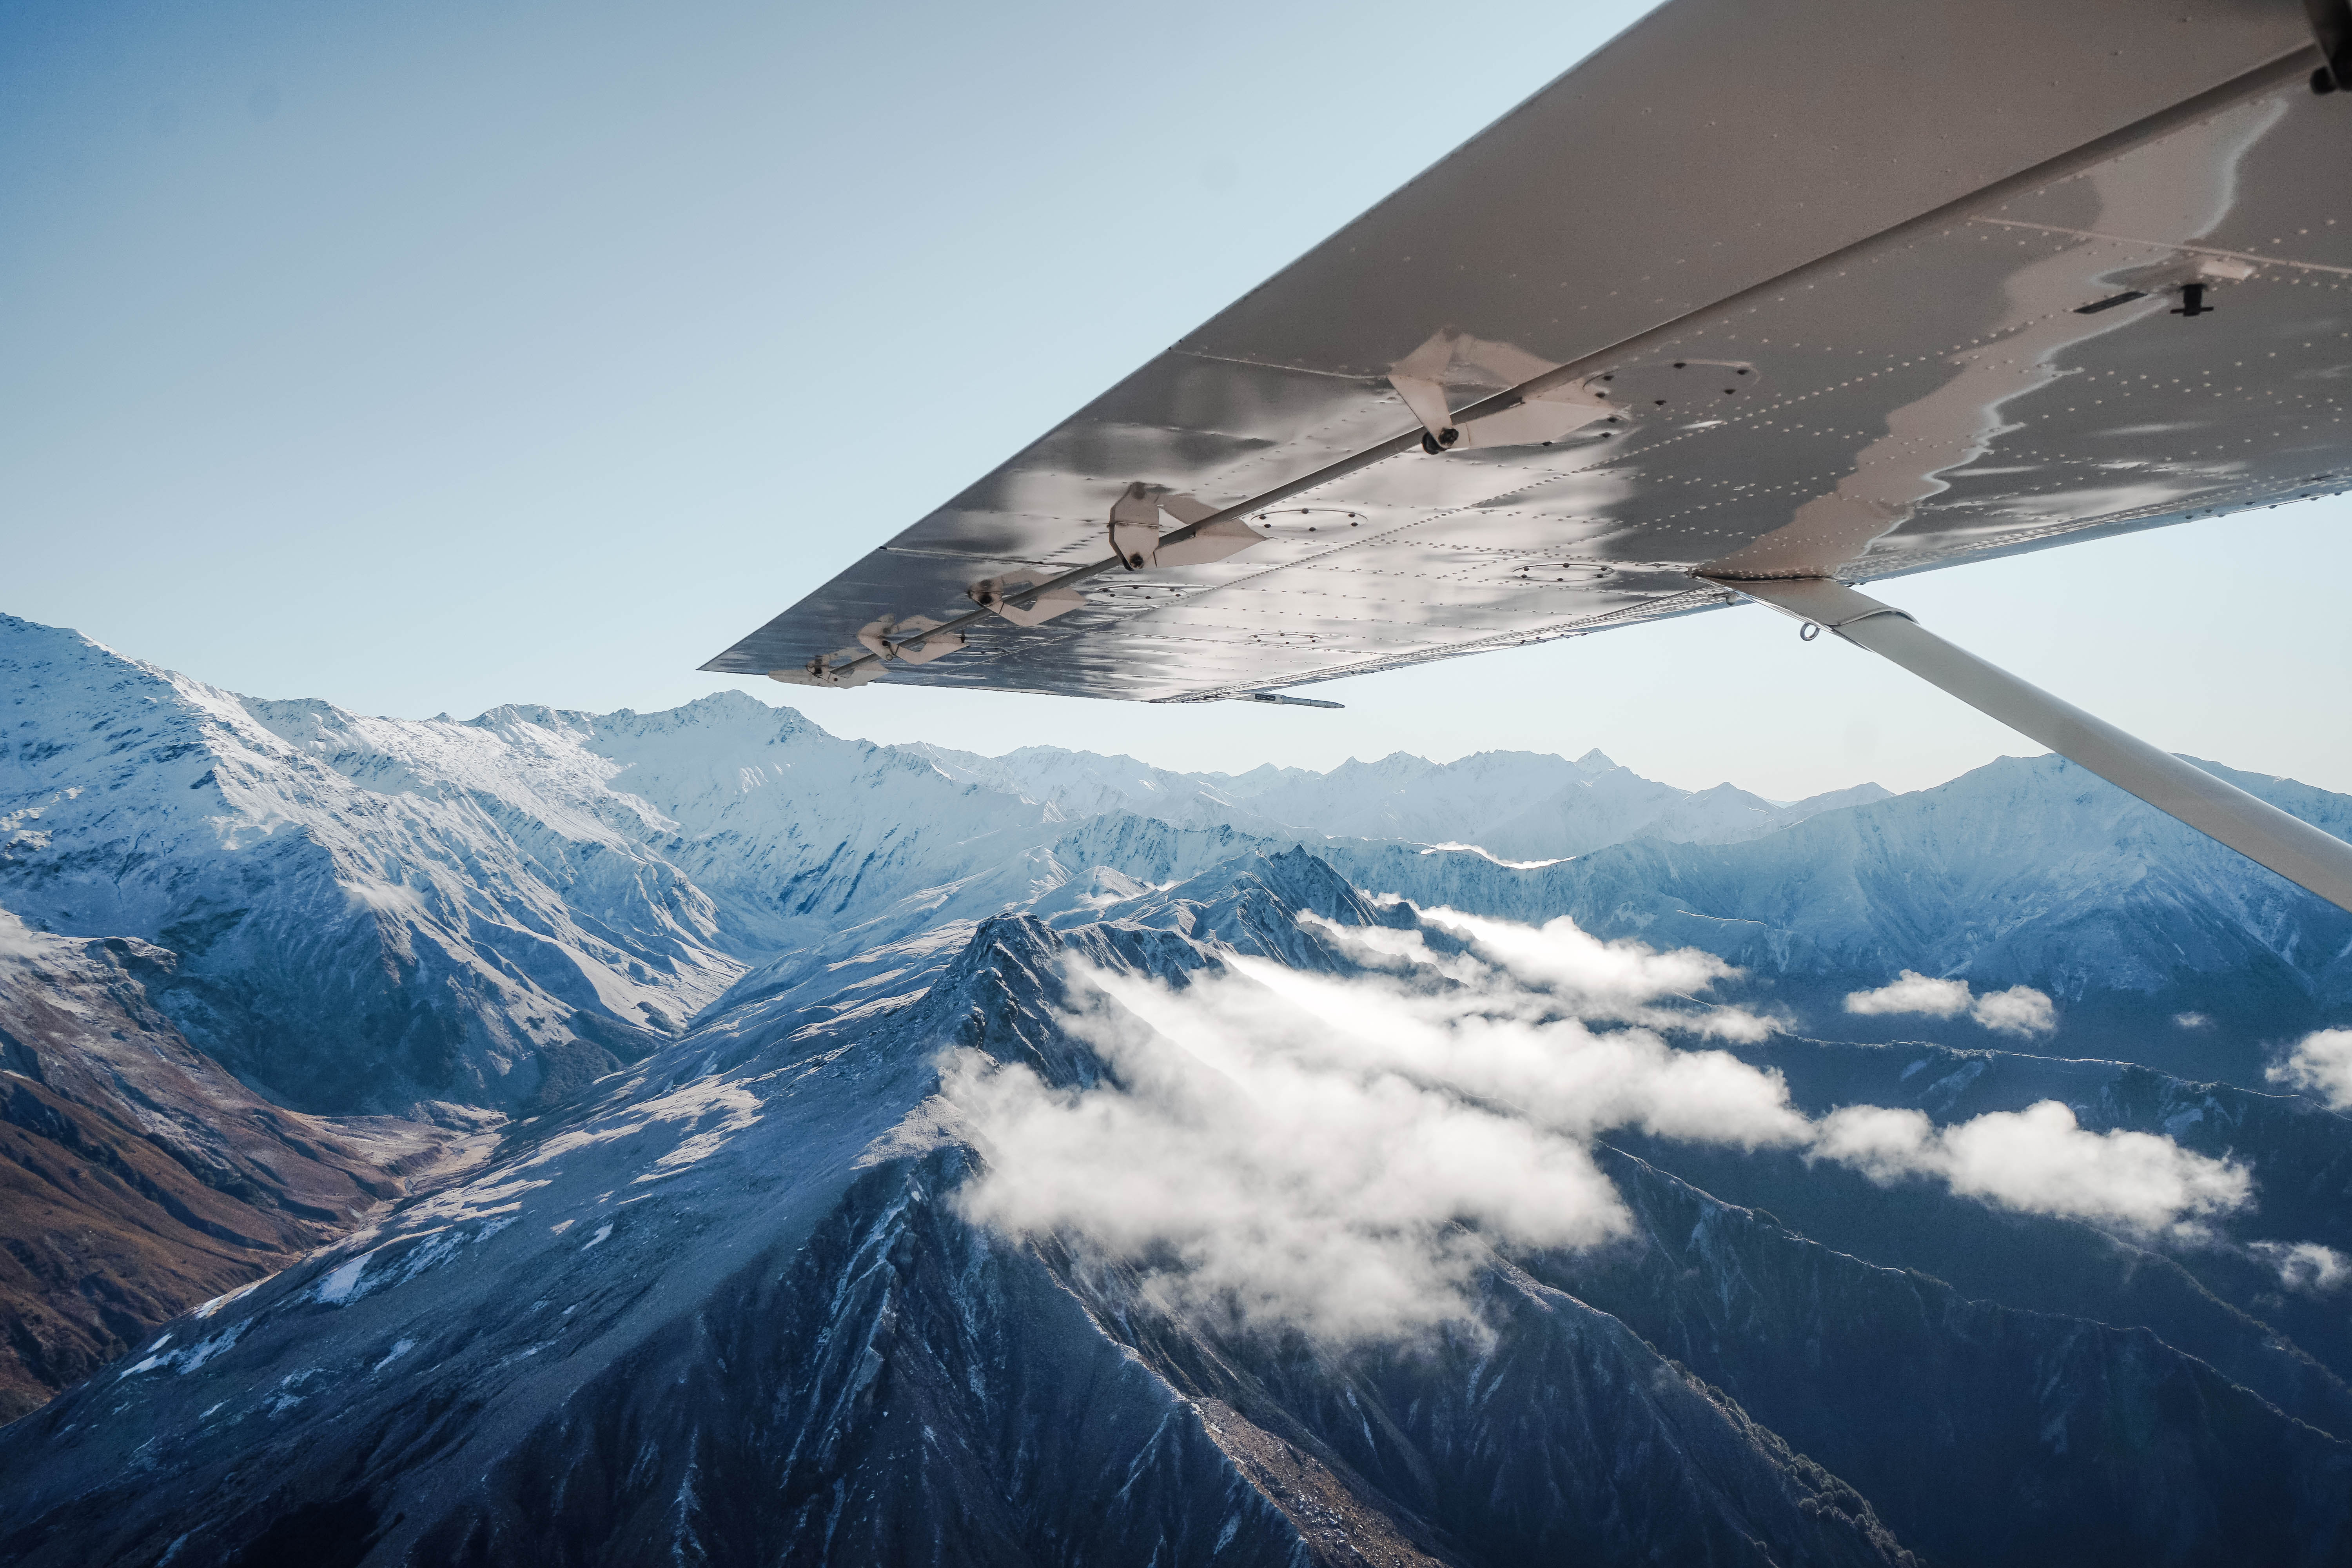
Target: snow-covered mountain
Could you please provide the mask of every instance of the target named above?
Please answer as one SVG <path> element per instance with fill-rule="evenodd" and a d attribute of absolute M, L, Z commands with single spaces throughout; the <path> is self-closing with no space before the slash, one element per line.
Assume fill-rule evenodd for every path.
<path fill-rule="evenodd" d="M 2026 984 L 2058 1000 L 2057 1031 L 2038 1043 L 2057 1054 L 2115 1056 L 2182 1074 L 2256 1084 L 2281 1041 L 2352 1018 L 2352 917 L 2055 756 L 2000 760 L 1929 790 L 1822 814 L 1788 830 L 1742 843 L 1698 845 L 1648 838 L 1615 845 L 1562 865 L 1512 868 L 1475 855 L 1363 844 L 1327 846 L 1327 857 L 1358 884 L 1433 904 L 1534 921 L 1568 915 L 1588 929 L 1668 946 L 1696 945 L 1774 978 L 1804 1033 L 1883 1038 L 1885 1018 L 1845 1013 L 1840 999 L 1909 971 L 1970 981 L 1984 991 Z M 2352 798 L 2209 763 L 2200 765 L 2340 837 L 2352 837 Z M 1958 1043 L 1999 1043 L 1970 1018 L 1908 1015 L 1904 1029 Z"/>
<path fill-rule="evenodd" d="M 0 766 L 0 902 L 39 931 L 148 941 L 176 954 L 175 975 L 154 1001 L 194 1042 L 253 1083 L 306 1110 L 353 1114 L 440 1100 L 508 1110 L 560 1095 L 671 1036 L 716 1000 L 785 990 L 860 952 L 1012 909 L 1106 908 L 1258 843 L 1311 843 L 1370 890 L 1528 920 L 1570 913 L 1591 929 L 1697 945 L 1786 979 L 1809 1029 L 1844 1029 L 1838 996 L 1911 970 L 2050 993 L 2097 1050 L 2191 1070 L 2223 1060 L 2242 1079 L 2267 1043 L 2344 1013 L 2346 918 L 2056 759 L 2000 763 L 1939 788 L 1892 799 L 1872 785 L 1780 808 L 1727 784 L 1695 795 L 1640 778 L 1607 759 L 1487 752 L 1443 766 L 1402 756 L 1332 770 L 1185 775 L 1118 758 L 1031 748 L 997 759 L 835 739 L 793 712 L 728 692 L 658 715 L 503 708 L 469 721 L 364 719 L 318 702 L 246 700 L 27 622 L 0 621 L 10 745 Z M 2286 780 L 2240 781 L 2339 832 L 2352 818 L 2347 801 Z"/>
<path fill-rule="evenodd" d="M 1791 805 L 1645 782 L 1596 752 L 1192 775 L 1040 747 L 995 759 L 845 740 L 739 693 L 652 715 L 504 708 L 468 721 L 386 720 L 224 692 L 46 627 L 0 619 L 0 1176 L 12 1200 L 0 1277 L 12 1409 L 112 1362 L 0 1435 L 0 1561 L 341 1564 L 677 1562 L 1217 1563 L 2352 1561 L 2352 1120 L 2261 1087 L 2266 1047 L 2346 1016 L 2347 919 L 2053 759 L 2007 762 L 1900 798 L 1870 787 Z M 1270 1192 L 1374 1205 L 1364 1246 L 1214 1297 L 1184 1283 L 1229 1253 L 1259 1262 L 1356 1232 L 1320 1215 L 1273 1239 L 1228 1178 L 1271 1151 Z M 1282 1039 L 1304 996 L 1404 1057 L 1368 1096 L 1295 1054 L 1270 1068 L 1217 1058 L 1217 1030 Z M 1214 1223 L 1129 1246 L 1093 1221 L 1172 1202 L 1135 1184 L 1155 1169 Z M 2230 776 L 2340 834 L 2352 802 L 2284 781 Z M 988 1084 L 1034 1083 L 1026 1122 L 989 1109 Z M 1243 1135 L 1255 1094 L 1293 1105 L 1279 1131 Z M 1175 1094 L 1174 1120 L 1116 1122 L 1144 1092 Z M 1552 1081 L 1563 1037 L 1607 1069 Z M 1008 1189 L 1059 1217 L 1013 1225 Z M 1171 1049 L 1221 1066 L 1170 1078 Z"/>
<path fill-rule="evenodd" d="M 709 1024 L 566 1106 L 517 1125 L 489 1166 L 267 1282 L 178 1321 L 91 1384 L 0 1433 L 11 1495 L 0 1560 L 381 1563 L 894 1562 L 1505 1563 L 1559 1559 L 1840 1563 L 2031 1560 L 2333 1563 L 2352 1542 L 2352 1445 L 2312 1419 L 2352 1414 L 2331 1372 L 2295 1417 L 2147 1329 L 1969 1300 L 1942 1281 L 1862 1261 L 1691 1186 L 1652 1162 L 1603 1151 L 1631 1226 L 1607 1247 L 1480 1249 L 1470 1275 L 1483 1325 L 1384 1349 L 1260 1332 L 1174 1308 L 1149 1273 L 1097 1255 L 1080 1237 L 1011 1240 L 972 1219 L 961 1194 L 1001 1160 L 942 1079 L 942 1044 L 1072 1094 L 1108 1080 L 1108 985 L 1152 978 L 1182 987 L 1254 952 L 1302 975 L 1347 970 L 1346 931 L 1437 941 L 1442 929 L 1360 898 L 1311 856 L 1294 852 L 1238 866 L 1224 896 L 1158 925 L 996 919 L 844 1006 Z M 2178 1086 L 2083 1100 L 2131 1129 L 2199 1097 Z M 2352 1166 L 2352 1121 L 2306 1111 L 2335 1183 Z M 2015 1109 L 1980 1072 L 1966 1076 L 1980 1102 Z"/>
<path fill-rule="evenodd" d="M 1467 843 L 1502 858 L 1559 859 L 1641 836 L 1704 843 L 1729 842 L 1767 834 L 1827 810 L 1886 798 L 1888 791 L 1870 783 L 1794 803 L 1774 803 L 1727 784 L 1691 793 L 1638 776 L 1594 749 L 1572 763 L 1547 753 L 1490 752 L 1440 764 L 1401 752 L 1370 763 L 1352 760 L 1326 773 L 1266 765 L 1240 775 L 1176 773 L 1128 759 L 1032 746 L 992 758 L 919 744 L 905 749 L 930 759 L 942 772 L 1079 816 L 1126 811 L 1183 826 L 1226 825 L 1262 836 L 1399 839 L 1417 844 Z"/>
<path fill-rule="evenodd" d="M 156 1002 L 196 1044 L 268 1092 L 314 1111 L 389 1110 L 425 1098 L 509 1109 L 557 1096 L 669 1038 L 756 963 L 861 949 L 957 917 L 1027 902 L 1069 878 L 1051 850 L 1075 826 L 1040 805 L 949 779 L 919 756 L 830 736 L 793 713 L 728 693 L 656 716 L 501 709 L 468 721 L 365 719 L 319 702 L 248 700 L 121 657 L 69 633 L 0 619 L 0 678 L 10 739 L 0 770 L 0 905 L 43 932 L 145 941 L 176 954 L 175 973 Z"/>
<path fill-rule="evenodd" d="M 1319 774 L 1262 768 L 1240 780 L 1163 773 L 1127 760 L 1034 748 L 997 760 L 836 739 L 790 710 L 729 692 L 651 716 L 504 707 L 467 721 L 368 719 L 318 701 L 247 699 L 121 656 L 70 633 L 0 616 L 0 680 L 11 743 L 0 761 L 0 904 L 40 931 L 150 942 L 176 954 L 175 975 L 155 1001 L 198 1046 L 249 1080 L 306 1110 L 390 1111 L 425 1099 L 509 1109 L 555 1098 L 667 1038 L 753 969 L 763 990 L 892 940 L 1061 896 L 1100 900 L 1196 870 L 1250 841 L 1352 831 L 1412 838 L 1493 825 L 1505 849 L 1571 853 L 1645 831 L 1731 839 L 1809 813 L 1819 802 L 1781 809 L 1726 786 L 1696 796 L 1637 777 L 1595 752 L 1580 761 L 1495 752 L 1441 766 L 1402 756 Z M 1191 830 L 1175 839 L 1124 822 L 1137 816 Z"/>
<path fill-rule="evenodd" d="M 68 936 L 135 938 L 173 951 L 179 964 L 156 1001 L 192 1041 L 243 1077 L 305 1110 L 390 1110 L 423 1098 L 508 1105 L 584 1081 L 649 1047 L 732 980 L 741 964 L 723 949 L 712 901 L 644 841 L 669 829 L 638 802 L 603 788 L 592 774 L 613 765 L 551 745 L 521 752 L 488 725 L 370 723 L 313 702 L 257 702 L 124 658 L 78 637 L 12 621 L 0 627 L 0 690 L 11 743 L 0 769 L 0 902 L 35 929 Z M 354 731 L 402 744 L 364 753 L 343 743 Z"/>

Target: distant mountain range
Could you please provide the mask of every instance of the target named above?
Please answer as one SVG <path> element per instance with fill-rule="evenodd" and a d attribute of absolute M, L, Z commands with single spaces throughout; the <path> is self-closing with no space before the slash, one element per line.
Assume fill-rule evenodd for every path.
<path fill-rule="evenodd" d="M 1759 837 L 1827 810 L 1888 798 L 1883 787 L 1868 784 L 1793 803 L 1774 803 L 1727 784 L 1687 793 L 1630 773 L 1595 748 L 1573 763 L 1538 752 L 1483 752 L 1444 765 L 1400 752 L 1369 764 L 1352 760 L 1326 773 L 1265 765 L 1241 775 L 1172 773 L 1128 759 L 1029 746 L 993 759 L 919 743 L 899 749 L 929 759 L 944 774 L 1052 806 L 1068 817 L 1129 812 L 1183 826 L 1223 825 L 1269 837 L 1355 837 L 1471 845 L 1502 859 L 1558 860 L 1641 836 L 1685 842 L 1721 843 Z"/>
<path fill-rule="evenodd" d="M 2059 758 L 2002 759 L 1937 787 L 1816 816 L 1770 836 L 1738 843 L 1680 843 L 1654 837 L 1619 843 L 1563 865 L 1513 870 L 1468 855 L 1381 845 L 1330 846 L 1327 857 L 1355 881 L 1429 905 L 1450 905 L 1528 921 L 1570 915 L 1588 930 L 1716 952 L 1773 981 L 1800 1029 L 1836 1038 L 1884 1038 L 1890 1020 L 1843 1012 L 1844 994 L 1884 984 L 1906 969 L 1994 989 L 2026 984 L 2058 1000 L 2059 1029 L 2033 1048 L 2144 1062 L 2177 1073 L 2255 1083 L 2285 1040 L 2352 1016 L 2352 918 Z M 2352 798 L 2205 762 L 2208 770 L 2340 837 L 2352 837 Z M 1904 1033 L 1960 1044 L 1994 1043 L 1971 1018 L 1905 1017 Z"/>
<path fill-rule="evenodd" d="M 2352 1017 L 2348 918 L 2054 759 L 2009 760 L 1902 797 L 1870 785 L 1796 804 L 1654 784 L 1591 752 L 1196 775 L 1041 747 L 997 758 L 835 739 L 793 712 L 730 692 L 653 716 L 505 708 L 466 722 L 392 721 L 224 692 L 53 629 L 0 616 L 0 1174 L 12 1194 L 0 1258 L 0 1563 L 1274 1562 L 2352 1562 L 2352 1120 L 2266 1086 L 2263 1070 L 2296 1035 Z M 1608 1246 L 1541 1247 L 1465 1237 L 1478 1322 L 1370 1346 L 1203 1316 L 1161 1291 L 1150 1268 L 1084 1234 L 1014 1237 L 971 1218 L 959 1194 L 998 1163 L 941 1076 L 955 1047 L 1077 1097 L 1125 1079 L 1090 973 L 1184 990 L 1254 961 L 1333 984 L 1372 984 L 1391 950 L 1472 963 L 1452 911 L 1718 955 L 1742 971 L 1666 1009 L 1697 1032 L 1716 1004 L 1765 1020 L 1717 1047 L 1784 1084 L 1803 1115 L 1880 1105 L 1948 1126 L 2054 1100 L 2095 1139 L 2141 1135 L 2250 1173 L 2245 1205 L 2163 1233 L 1999 1208 L 1930 1183 L 1624 1124 L 1593 1155 L 1631 1219 Z M 1908 972 L 2050 998 L 2051 1026 L 1998 1034 L 1969 1013 L 1849 1013 L 1843 1001 Z M 2229 772 L 2296 815 L 2352 836 L 2352 798 Z"/>
<path fill-rule="evenodd" d="M 1171 773 L 1124 759 L 1032 748 L 998 759 L 836 739 L 789 710 L 727 692 L 654 716 L 504 707 L 467 721 L 363 719 L 320 702 L 249 700 L 128 659 L 67 633 L 0 618 L 14 744 L 0 793 L 9 835 L 0 848 L 0 902 L 39 931 L 143 940 L 177 955 L 163 1006 L 202 1048 L 297 1105 L 334 1112 L 384 1111 L 435 1099 L 507 1109 L 544 1101 L 672 1037 L 752 966 L 845 955 L 951 921 L 1021 908 L 1098 873 L 1156 881 L 1204 867 L 1253 844 L 1357 832 L 1392 837 L 1479 831 L 1507 858 L 1559 858 L 1638 835 L 1715 843 L 1753 837 L 1835 805 L 1833 796 L 1781 807 L 1727 785 L 1693 795 L 1640 778 L 1593 752 L 1577 763 L 1529 753 L 1487 753 L 1443 767 L 1402 756 L 1320 774 L 1263 768 L 1241 779 Z M 1131 816 L 1192 831 L 1178 837 L 1118 825 Z"/>

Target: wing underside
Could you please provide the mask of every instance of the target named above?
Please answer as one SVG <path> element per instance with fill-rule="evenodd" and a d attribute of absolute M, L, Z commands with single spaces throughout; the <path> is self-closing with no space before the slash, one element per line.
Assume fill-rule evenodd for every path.
<path fill-rule="evenodd" d="M 1696 611 L 1732 602 L 1722 578 L 1824 575 L 1859 581 L 2344 489 L 2352 358 L 2352 214 L 2343 219 L 2352 94 L 2315 95 L 2305 13 L 2292 0 L 2186 16 L 2135 0 L 1885 6 L 1863 0 L 1675 0 L 991 474 L 704 667 L 730 672 L 964 686 L 1181 701 L 1287 686 Z M 1280 491 L 1383 444 L 1402 449 L 1294 495 Z M 1126 559 L 1040 598 L 1022 595 L 1112 554 Z M 1160 559 L 1152 534 L 1221 518 Z"/>

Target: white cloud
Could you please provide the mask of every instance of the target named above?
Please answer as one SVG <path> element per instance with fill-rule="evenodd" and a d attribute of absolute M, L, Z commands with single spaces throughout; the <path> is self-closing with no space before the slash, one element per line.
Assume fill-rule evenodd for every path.
<path fill-rule="evenodd" d="M 1300 1021 L 1262 996 L 1255 1027 L 1232 1028 L 1249 983 L 1204 979 L 1185 992 L 1083 971 L 1075 976 L 1118 999 L 1066 1019 L 1118 1075 L 1118 1087 L 1083 1091 L 1051 1090 L 1024 1067 L 999 1068 L 971 1052 L 951 1062 L 943 1087 L 981 1133 L 989 1168 L 960 1195 L 971 1217 L 1016 1235 L 1074 1231 L 1147 1270 L 1162 1294 L 1190 1310 L 1228 1311 L 1249 1322 L 1286 1322 L 1340 1342 L 1408 1333 L 1469 1314 L 1463 1289 L 1491 1242 L 1544 1247 L 1591 1244 L 1623 1229 L 1625 1212 L 1582 1142 L 1371 1064 L 1349 1071 L 1297 1047 Z"/>
<path fill-rule="evenodd" d="M 1605 942 L 1586 933 L 1567 916 L 1533 927 L 1437 907 L 1420 911 L 1423 919 L 1465 941 L 1472 955 L 1496 971 L 1497 982 L 1544 998 L 1584 1019 L 1628 1022 L 1742 1041 L 1761 1040 L 1773 1032 L 1774 1023 L 1746 1009 L 1699 1000 L 1718 981 L 1738 978 L 1742 972 L 1713 954 L 1693 947 L 1663 952 L 1633 939 Z M 1319 922 L 1343 942 L 1369 928 L 1344 928 Z M 1678 1000 L 1685 1006 L 1662 1005 Z"/>
<path fill-rule="evenodd" d="M 1895 981 L 1875 990 L 1850 993 L 1843 1001 L 1846 1012 L 1862 1015 L 1921 1015 L 1949 1018 L 1965 1011 L 1977 1024 L 1994 1032 L 2026 1037 L 2051 1033 L 2057 1027 L 2054 1005 L 2047 994 L 2021 984 L 2000 992 L 1974 996 L 1967 981 L 1931 977 L 1906 969 Z"/>
<path fill-rule="evenodd" d="M 1843 1000 L 1846 1012 L 1864 1015 L 1918 1014 L 1948 1018 L 1969 1008 L 1971 990 L 1965 981 L 1932 978 L 1906 968 L 1896 981 L 1876 990 L 1851 993 Z"/>
<path fill-rule="evenodd" d="M 2081 1128 L 2069 1107 L 2044 1100 L 2020 1112 L 1992 1112 L 1939 1130 L 1917 1110 L 1861 1106 L 1835 1110 L 1822 1121 L 1813 1148 L 1816 1156 L 1851 1165 L 1882 1184 L 1914 1175 L 1943 1180 L 1954 1191 L 2014 1211 L 2071 1217 L 2146 1232 L 2185 1225 L 2243 1206 L 2251 1198 L 2251 1177 L 2242 1166 L 2185 1151 L 2168 1138 L 2133 1131 L 2091 1132 Z"/>
<path fill-rule="evenodd" d="M 2314 1032 L 2296 1043 L 2284 1061 L 2267 1069 L 2266 1077 L 2271 1082 L 2310 1092 L 2332 1109 L 2340 1110 L 2352 1110 L 2352 1028 L 2333 1028 Z"/>
<path fill-rule="evenodd" d="M 2352 1258 L 2325 1246 L 2310 1243 L 2254 1242 L 2249 1245 L 2249 1250 L 2277 1271 L 2282 1285 L 2290 1289 L 2311 1294 L 2329 1293 L 2352 1282 Z"/>
<path fill-rule="evenodd" d="M 1296 1024 L 1286 1047 L 1323 1071 L 1386 1071 L 1505 1106 L 1549 1128 L 1584 1139 L 1611 1128 L 1634 1126 L 1664 1135 L 1755 1147 L 1799 1142 L 1805 1131 L 1778 1075 L 1760 1071 L 1721 1051 L 1675 1050 L 1654 1027 L 1596 1029 L 1579 1017 L 1559 1016 L 1555 997 L 1517 990 L 1488 971 L 1476 984 L 1423 990 L 1381 977 L 1336 978 L 1244 957 L 1233 961 L 1236 973 L 1283 1001 Z M 1209 990 L 1223 1031 L 1266 1033 L 1271 1017 L 1252 992 Z M 1703 1012 L 1688 1019 L 1702 1031 L 1716 1016 Z"/>
<path fill-rule="evenodd" d="M 2021 984 L 2001 992 L 1987 994 L 1976 999 L 1969 1008 L 1971 1019 L 1990 1031 L 2024 1037 L 2053 1033 L 2056 1026 L 2055 1010 L 2050 996 Z"/>
<path fill-rule="evenodd" d="M 1466 939 L 1478 954 L 1508 973 L 1517 983 L 1570 999 L 1589 1016 L 1619 1016 L 1675 994 L 1695 994 L 1740 973 L 1717 955 L 1692 947 L 1663 952 L 1633 939 L 1608 942 L 1585 932 L 1566 916 L 1536 927 L 1469 914 L 1439 906 L 1422 911 L 1423 919 Z"/>
<path fill-rule="evenodd" d="M 2173 1015 L 2172 1021 L 2175 1026 L 2184 1030 L 2196 1031 L 2206 1029 L 2211 1026 L 2212 1020 L 2208 1015 L 2194 1010 Z"/>
<path fill-rule="evenodd" d="M 1925 1175 L 1993 1204 L 2145 1228 L 2216 1212 L 2243 1199 L 2243 1173 L 2145 1134 L 2088 1134 L 2056 1103 L 1937 1130 L 1919 1113 L 1853 1107 L 1814 1124 L 1792 1107 L 1780 1077 L 1717 1049 L 1678 1048 L 1667 1037 L 1769 1029 L 1752 1015 L 1696 998 L 1735 972 L 1710 955 L 1597 942 L 1564 921 L 1535 928 L 1433 910 L 1428 918 L 1466 946 L 1442 952 L 1420 931 L 1317 925 L 1370 970 L 1340 978 L 1236 955 L 1182 987 L 1073 964 L 1073 994 L 1089 999 L 1065 1022 L 1105 1059 L 1107 1081 L 1083 1091 L 1051 1089 L 1028 1069 L 965 1052 L 945 1065 L 944 1091 L 963 1111 L 987 1164 L 959 1196 L 971 1216 L 1009 1234 L 1080 1237 L 1135 1268 L 1171 1303 L 1252 1323 L 1297 1325 L 1335 1342 L 1393 1337 L 1473 1317 L 1467 1289 L 1488 1248 L 1591 1247 L 1624 1231 L 1629 1215 L 1590 1153 L 1593 1138 L 1621 1128 L 1744 1148 L 1799 1148 L 1861 1167 L 1880 1180 Z"/>

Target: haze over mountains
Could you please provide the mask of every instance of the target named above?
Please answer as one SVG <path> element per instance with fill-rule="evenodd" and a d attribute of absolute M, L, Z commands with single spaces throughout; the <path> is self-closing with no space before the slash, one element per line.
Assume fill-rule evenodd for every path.
<path fill-rule="evenodd" d="M 1899 798 L 1869 785 L 1794 805 L 1643 781 L 1596 752 L 1195 775 L 1040 747 L 996 758 L 846 741 L 739 693 L 648 716 L 504 708 L 468 721 L 365 719 L 315 701 L 243 699 L 32 623 L 0 617 L 0 1098 L 8 1189 L 6 1509 L 0 1561 L 346 1563 L 1519 1561 L 1548 1554 L 1730 1562 L 2352 1561 L 2352 1121 L 2264 1078 L 2296 1041 L 2352 1017 L 2352 920 L 2053 758 L 2011 760 Z M 2216 769 L 2329 831 L 2352 834 L 2352 799 Z M 1311 1299 L 1277 1288 L 1307 1237 L 1331 1252 Z"/>
<path fill-rule="evenodd" d="M 1133 811 L 1180 826 L 1223 824 L 1265 834 L 1402 839 L 1422 844 L 1468 843 L 1506 859 L 1561 859 L 1638 836 L 1709 844 L 1755 837 L 1832 808 L 1887 798 L 1888 792 L 1870 783 L 1793 803 L 1771 802 L 1727 784 L 1689 793 L 1633 774 L 1595 748 L 1573 763 L 1549 754 L 1486 752 L 1442 765 L 1400 752 L 1370 764 L 1352 760 L 1326 773 L 1266 765 L 1242 775 L 1175 773 L 1121 758 L 1030 746 L 993 759 L 923 744 L 902 749 L 932 761 L 945 775 L 1049 805 L 1072 816 Z"/>

